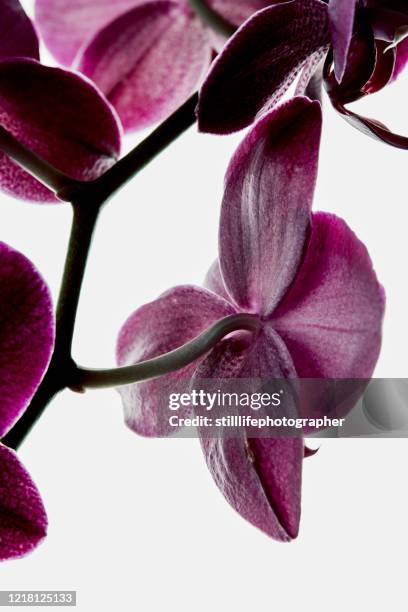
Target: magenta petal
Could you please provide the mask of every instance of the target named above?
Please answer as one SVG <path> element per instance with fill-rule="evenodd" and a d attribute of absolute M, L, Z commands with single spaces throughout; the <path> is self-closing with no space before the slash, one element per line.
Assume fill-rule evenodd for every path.
<path fill-rule="evenodd" d="M 206 0 L 208 5 L 235 26 L 239 26 L 256 12 L 270 5 L 286 2 L 288 0 L 280 0 L 276 1 L 266 0 Z"/>
<path fill-rule="evenodd" d="M 315 449 L 312 449 L 305 445 L 304 448 L 304 457 L 307 458 L 314 456 L 319 450 L 319 448 Z"/>
<path fill-rule="evenodd" d="M 57 68 L 44 67 L 34 60 L 20 59 L 0 62 L 0 124 L 25 145 L 41 156 L 58 169 L 74 179 L 88 181 L 97 178 L 113 165 L 119 155 L 120 145 L 120 130 L 118 122 L 111 108 L 94 86 L 77 74 Z M 3 191 L 18 198 L 39 202 L 53 202 L 58 201 L 52 192 L 40 183 L 4 154 L 0 152 L 0 186 Z"/>
<path fill-rule="evenodd" d="M 18 0 L 2 0 L 0 7 L 0 59 L 11 57 L 31 57 L 39 60 L 39 45 L 37 36 L 33 26 L 30 20 L 27 16 Z"/>
<path fill-rule="evenodd" d="M 360 131 L 364 134 L 391 146 L 405 150 L 408 150 L 408 137 L 392 132 L 387 126 L 376 120 L 365 117 L 354 112 L 339 103 L 333 103 L 335 108 L 349 124 Z"/>
<path fill-rule="evenodd" d="M 212 265 L 209 270 L 205 278 L 204 283 L 204 287 L 215 293 L 219 296 L 230 302 L 233 301 L 226 290 L 224 282 L 221 273 L 219 262 L 218 258 Z"/>
<path fill-rule="evenodd" d="M 168 352 L 184 344 L 198 335 L 216 321 L 235 312 L 234 307 L 214 294 L 201 288 L 190 286 L 180 286 L 168 291 L 156 300 L 139 308 L 126 322 L 120 332 L 117 344 L 117 361 L 120 366 L 130 365 Z M 170 433 L 168 418 L 168 402 L 170 393 L 179 392 L 189 387 L 190 379 L 197 364 L 194 362 L 188 366 L 158 379 L 121 387 L 118 390 L 122 397 L 127 425 L 135 432 L 147 436 L 162 436 Z"/>
<path fill-rule="evenodd" d="M 54 341 L 54 328 L 51 298 L 47 287 L 37 271 L 28 259 L 5 244 L 0 242 L 0 397 L 0 438 L 4 436 L 25 409 L 37 388 L 49 363 Z"/>
<path fill-rule="evenodd" d="M 78 69 L 92 80 L 107 97 L 116 109 L 126 131 L 144 128 L 167 117 L 183 103 L 193 93 L 210 61 L 210 48 L 206 33 L 200 21 L 189 9 L 175 2 L 161 0 L 156 2 L 148 2 L 122 15 L 98 33 L 91 41 L 79 59 Z"/>
<path fill-rule="evenodd" d="M 70 65 L 82 45 L 112 20 L 124 12 L 146 1 L 145 0 L 35 0 L 35 20 L 45 44 L 59 62 L 64 65 Z"/>
<path fill-rule="evenodd" d="M 329 11 L 331 27 L 332 40 L 334 55 L 335 75 L 339 83 L 342 79 L 347 65 L 347 58 L 353 31 L 354 22 L 357 0 L 329 0 Z"/>
<path fill-rule="evenodd" d="M 313 216 L 311 237 L 305 258 L 293 284 L 273 315 L 272 324 L 284 341 L 292 357 L 299 377 L 304 378 L 334 378 L 365 379 L 371 377 L 380 351 L 382 322 L 384 309 L 384 292 L 378 282 L 369 256 L 365 247 L 342 220 L 332 215 L 318 213 Z"/>
<path fill-rule="evenodd" d="M 229 133 L 242 128 L 252 123 L 258 114 L 274 106 L 291 84 L 305 62 L 312 55 L 329 44 L 329 28 L 326 4 L 317 0 L 294 0 L 281 4 L 277 4 L 258 12 L 240 28 L 230 40 L 213 64 L 201 90 L 198 111 L 199 129 L 206 132 Z"/>
<path fill-rule="evenodd" d="M 408 39 L 406 39 L 397 45 L 396 52 L 396 59 L 395 66 L 392 79 L 396 79 L 405 67 L 408 62 Z"/>
<path fill-rule="evenodd" d="M 297 537 L 300 517 L 301 483 L 301 473 L 304 450 L 303 439 L 247 438 L 242 431 L 242 437 L 208 438 L 202 436 L 201 441 L 207 465 L 217 485 L 226 499 L 241 516 L 273 538 L 283 542 Z M 234 377 L 283 377 L 289 372 L 294 375 L 293 365 L 282 342 L 272 330 L 268 330 L 250 348 L 244 349 L 238 340 L 231 339 L 220 343 L 199 367 L 192 383 L 193 388 L 198 385 L 200 379 L 214 379 L 214 389 L 221 389 L 223 379 Z"/>
<path fill-rule="evenodd" d="M 225 191 L 221 214 L 219 244 L 222 273 L 228 292 L 242 309 L 268 315 L 273 309 L 293 279 L 300 261 L 309 229 L 310 213 L 317 171 L 321 124 L 321 105 L 306 98 L 293 98 L 260 120 L 243 141 L 234 156 L 227 171 Z"/>
<path fill-rule="evenodd" d="M 40 495 L 30 476 L 13 451 L 0 443 L 0 561 L 21 557 L 34 549 L 43 539 L 46 535 L 47 529 L 47 518 Z"/>

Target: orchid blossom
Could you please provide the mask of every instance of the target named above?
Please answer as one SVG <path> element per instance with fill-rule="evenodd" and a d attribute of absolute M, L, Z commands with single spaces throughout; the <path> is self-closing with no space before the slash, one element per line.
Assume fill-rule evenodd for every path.
<path fill-rule="evenodd" d="M 107 0 L 81 0 L 75 3 L 65 0 L 36 0 L 36 22 L 48 48 L 62 64 L 74 67 L 94 81 L 116 109 L 126 131 L 144 128 L 169 115 L 194 92 L 209 66 L 213 48 L 221 45 L 225 40 L 209 29 L 190 6 L 188 0 L 122 0 L 118 3 Z M 232 33 L 234 28 L 256 11 L 268 5 L 268 0 L 212 0 L 211 7 L 225 23 L 225 29 Z"/>
<path fill-rule="evenodd" d="M 228 133 L 245 127 L 276 104 L 299 74 L 297 93 L 303 93 L 307 88 L 313 75 L 321 81 L 322 62 L 325 87 L 334 106 L 350 124 L 373 137 L 397 147 L 408 148 L 408 138 L 395 134 L 377 121 L 359 115 L 344 106 L 362 97 L 378 91 L 394 79 L 404 67 L 408 57 L 408 44 L 405 38 L 408 31 L 408 8 L 403 0 L 331 0 L 327 3 L 317 0 L 290 0 L 271 2 L 269 7 L 259 11 L 244 23 L 229 41 L 213 64 L 201 90 L 198 116 L 200 129 L 207 132 Z"/>
<path fill-rule="evenodd" d="M 317 170 L 321 123 L 320 104 L 298 96 L 264 116 L 253 128 L 238 148 L 227 170 L 219 233 L 219 258 L 209 271 L 204 287 L 182 286 L 173 288 L 153 302 L 138 309 L 123 326 L 118 339 L 117 354 L 119 366 L 129 365 L 173 349 L 190 339 L 218 319 L 237 313 L 247 313 L 258 318 L 259 326 L 253 333 L 235 332 L 220 343 L 205 357 L 166 377 L 120 388 L 127 425 L 137 433 L 150 436 L 168 434 L 161 418 L 166 391 L 196 379 L 259 378 L 367 378 L 371 376 L 379 354 L 384 303 L 383 291 L 377 280 L 367 250 L 343 220 L 332 215 L 311 212 Z M 303 439 L 241 439 L 203 438 L 203 449 L 209 469 L 227 500 L 242 516 L 274 538 L 287 541 L 297 535 L 300 512 L 301 467 L 304 454 Z"/>
<path fill-rule="evenodd" d="M 7 433 L 23 413 L 38 387 L 49 363 L 54 341 L 54 326 L 51 300 L 47 287 L 37 271 L 28 259 L 5 244 L 0 242 L 0 300 L 1 304 L 0 327 L 0 385 L 1 393 L 0 416 L 0 439 Z M 0 443 L 0 560 L 19 557 L 31 551 L 46 535 L 47 519 L 41 498 L 31 478 L 14 451 Z"/>
<path fill-rule="evenodd" d="M 0 6 L 0 18 L 6 34 L 0 42 L 0 129 L 19 141 L 21 146 L 34 153 L 50 166 L 47 177 L 52 179 L 57 191 L 73 181 L 90 181 L 97 178 L 116 162 L 120 151 L 121 128 L 116 114 L 103 96 L 92 83 L 71 71 L 41 65 L 38 60 L 38 40 L 33 27 L 17 0 L 8 0 Z M 37 202 L 59 202 L 53 191 L 22 168 L 4 150 L 0 152 L 0 188 L 7 193 L 21 199 Z"/>

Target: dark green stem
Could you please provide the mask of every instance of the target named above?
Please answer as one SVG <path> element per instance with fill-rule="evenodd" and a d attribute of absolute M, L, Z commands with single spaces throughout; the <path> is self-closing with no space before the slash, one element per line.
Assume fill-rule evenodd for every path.
<path fill-rule="evenodd" d="M 87 183 L 66 182 L 65 178 L 60 184 L 55 178 L 55 169 L 23 147 L 11 136 L 10 146 L 7 150 L 8 155 L 13 148 L 13 159 L 36 176 L 40 173 L 46 185 L 57 191 L 59 197 L 72 201 L 74 214 L 72 229 L 57 308 L 56 321 L 56 338 L 53 356 L 47 372 L 39 388 L 23 416 L 3 439 L 3 443 L 15 449 L 19 447 L 34 424 L 39 418 L 52 398 L 60 391 L 68 387 L 75 389 L 76 367 L 71 355 L 71 349 L 76 317 L 82 284 L 91 243 L 100 210 L 105 202 L 119 189 L 189 127 L 194 124 L 197 95 L 194 95 L 140 144 L 101 177 L 94 181 Z M 5 142 L 0 138 L 0 150 Z"/>
<path fill-rule="evenodd" d="M 18 448 L 34 424 L 39 418 L 53 397 L 67 386 L 73 377 L 76 367 L 71 356 L 71 350 L 74 328 L 81 288 L 91 243 L 99 212 L 101 206 L 77 202 L 73 204 L 73 220 L 71 233 L 56 315 L 56 339 L 53 355 L 47 372 L 28 408 L 10 432 L 3 438 L 2 442 L 12 448 Z"/>
<path fill-rule="evenodd" d="M 75 386 L 80 389 L 113 387 L 156 378 L 180 369 L 191 363 L 202 356 L 210 350 L 223 338 L 232 332 L 241 330 L 258 331 L 260 327 L 260 321 L 258 316 L 249 314 L 235 314 L 219 320 L 197 337 L 180 347 L 163 355 L 129 366 L 103 370 L 96 370 L 77 368 L 75 375 Z"/>
<path fill-rule="evenodd" d="M 64 189 L 58 195 L 64 199 L 97 200 L 104 203 L 111 198 L 114 193 L 121 188 L 156 157 L 159 153 L 176 140 L 179 136 L 196 122 L 195 110 L 198 102 L 198 94 L 194 93 L 181 107 L 159 126 L 143 141 L 99 178 L 91 182 L 82 184 L 76 187 Z"/>

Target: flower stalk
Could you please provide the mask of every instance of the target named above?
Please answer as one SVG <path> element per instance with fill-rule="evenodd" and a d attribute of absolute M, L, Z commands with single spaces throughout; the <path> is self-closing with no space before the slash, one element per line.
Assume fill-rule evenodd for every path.
<path fill-rule="evenodd" d="M 212 349 L 219 341 L 234 331 L 250 331 L 255 332 L 260 329 L 260 321 L 258 316 L 251 314 L 238 314 L 228 316 L 218 321 L 194 339 L 178 348 L 156 358 L 151 359 L 129 366 L 103 370 L 94 370 L 82 368 L 77 368 L 74 374 L 75 388 L 80 389 L 102 388 L 119 386 L 156 378 L 180 369 L 196 360 Z"/>
<path fill-rule="evenodd" d="M 197 102 L 197 94 L 195 94 L 137 146 L 98 179 L 87 183 L 74 181 L 57 170 L 40 157 L 22 145 L 4 129 L 0 128 L 0 148 L 12 157 L 18 164 L 38 178 L 48 187 L 54 190 L 60 198 L 72 202 L 73 212 L 73 222 L 56 314 L 56 338 L 53 356 L 46 375 L 27 409 L 19 420 L 3 439 L 3 443 L 12 448 L 18 449 L 31 429 L 55 395 L 64 389 L 80 390 L 84 387 L 109 386 L 125 383 L 117 382 L 109 383 L 103 373 L 97 373 L 77 368 L 71 354 L 72 343 L 79 300 L 88 257 L 95 229 L 101 208 L 109 198 L 186 130 L 196 122 L 195 109 Z M 176 356 L 176 361 L 166 359 L 156 364 L 145 364 L 134 373 L 136 377 L 143 374 L 143 379 L 148 378 L 150 366 L 155 377 L 157 368 L 169 368 L 190 354 L 194 357 L 194 347 L 190 347 L 187 351 Z M 128 380 L 130 373 L 115 374 L 109 370 L 108 380 L 114 381 L 123 377 Z M 200 339 L 200 348 L 204 340 Z"/>

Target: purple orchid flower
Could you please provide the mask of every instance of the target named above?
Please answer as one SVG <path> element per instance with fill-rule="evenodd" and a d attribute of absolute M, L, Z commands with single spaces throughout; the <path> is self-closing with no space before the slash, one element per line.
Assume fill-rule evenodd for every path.
<path fill-rule="evenodd" d="M 0 327 L 0 386 L 1 392 L 0 415 L 0 439 L 8 432 L 24 411 L 39 385 L 46 370 L 51 356 L 54 342 L 54 323 L 51 299 L 47 287 L 38 272 L 27 258 L 4 243 L 0 243 L 0 281 L 1 289 L 0 298 L 1 304 Z M 31 551 L 46 535 L 47 519 L 41 498 L 30 476 L 19 460 L 15 452 L 0 443 L 0 560 L 4 560 L 19 557 Z"/>
<path fill-rule="evenodd" d="M 74 72 L 43 66 L 38 61 L 38 39 L 31 23 L 17 0 L 8 0 L 0 5 L 0 23 L 6 34 L 0 41 L 0 125 L 21 143 L 69 178 L 81 181 L 89 181 L 97 178 L 115 163 L 120 153 L 121 129 L 117 115 L 103 96 L 94 85 Z M 5 153 L 0 151 L 0 189 L 17 198 L 38 202 L 59 202 L 53 192 L 24 170 Z"/>
<path fill-rule="evenodd" d="M 205 357 L 161 379 L 120 387 L 127 425 L 136 432 L 148 436 L 169 434 L 163 418 L 169 394 L 184 385 L 189 389 L 196 379 L 259 378 L 369 378 L 378 359 L 384 304 L 384 293 L 376 278 L 367 250 L 343 220 L 325 213 L 310 213 L 317 171 L 321 124 L 320 104 L 303 97 L 296 97 L 263 117 L 253 128 L 239 147 L 227 171 L 219 234 L 219 258 L 209 271 L 204 288 L 185 286 L 173 288 L 154 301 L 139 308 L 122 327 L 117 344 L 117 360 L 120 365 L 130 365 L 171 350 L 193 338 L 219 319 L 235 313 L 250 313 L 259 317 L 260 328 L 257 333 L 234 332 L 221 342 Z M 202 445 L 207 463 L 216 483 L 228 501 L 241 515 L 273 538 L 287 540 L 297 536 L 300 513 L 301 466 L 305 451 L 303 439 L 247 439 L 243 437 L 235 439 L 202 439 Z"/>
<path fill-rule="evenodd" d="M 324 82 L 333 105 L 347 121 L 365 133 L 396 147 L 408 148 L 408 138 L 395 134 L 377 121 L 358 115 L 344 106 L 348 103 L 380 90 L 397 76 L 408 60 L 408 41 L 404 39 L 408 32 L 408 5 L 402 0 L 331 0 L 327 3 L 320 0 L 289 0 L 285 2 L 272 2 L 270 6 L 258 12 L 245 23 L 230 40 L 213 64 L 201 90 L 198 116 L 201 131 L 229 133 L 247 126 L 263 113 L 274 106 L 302 70 L 296 93 L 304 93 L 313 74 L 318 76 L 322 60 L 326 58 L 324 69 Z"/>
<path fill-rule="evenodd" d="M 209 66 L 213 48 L 220 46 L 220 37 L 211 32 L 189 6 L 188 0 L 122 0 L 115 2 L 108 0 L 82 0 L 74 2 L 67 0 L 36 0 L 36 22 L 48 48 L 62 64 L 74 67 L 94 81 L 115 107 L 126 131 L 144 128 L 168 116 L 194 92 Z M 268 5 L 268 0 L 211 0 L 210 4 L 231 26 L 231 30 L 256 11 Z"/>
<path fill-rule="evenodd" d="M 60 69 L 43 66 L 35 60 L 19 58 L 0 61 L 0 124 L 20 142 L 70 178 L 82 181 L 89 181 L 97 178 L 113 165 L 119 156 L 121 136 L 120 125 L 115 113 L 96 87 L 75 73 Z M 0 188 L 8 194 L 21 199 L 37 202 L 59 202 L 53 192 L 24 170 L 5 153 L 0 151 Z"/>

